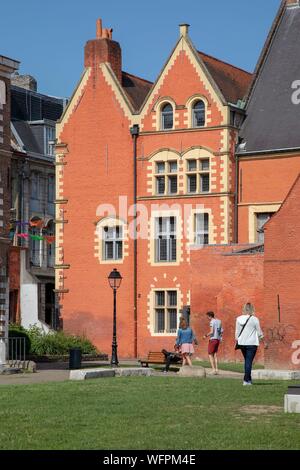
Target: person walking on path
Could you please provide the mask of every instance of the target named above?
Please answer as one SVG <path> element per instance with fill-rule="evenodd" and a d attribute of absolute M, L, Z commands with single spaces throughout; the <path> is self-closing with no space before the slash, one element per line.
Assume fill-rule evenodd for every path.
<path fill-rule="evenodd" d="M 244 363 L 245 372 L 243 385 L 246 386 L 252 385 L 252 379 L 251 375 L 253 362 L 261 339 L 263 341 L 263 333 L 261 329 L 259 319 L 255 315 L 255 308 L 250 302 L 244 305 L 241 316 L 236 319 L 236 329 L 235 333 L 236 343 L 236 349 L 241 349 L 244 358 L 245 364 Z"/>
<path fill-rule="evenodd" d="M 181 316 L 180 320 L 179 327 L 177 334 L 177 338 L 176 341 L 175 348 L 181 352 L 183 360 L 182 363 L 183 366 L 187 364 L 192 367 L 191 357 L 194 351 L 193 343 L 198 344 L 197 340 L 192 329 L 189 327 L 185 318 Z"/>
<path fill-rule="evenodd" d="M 208 354 L 212 369 L 212 373 L 215 375 L 219 375 L 218 366 L 218 362 L 217 355 L 219 346 L 222 339 L 222 335 L 223 331 L 221 320 L 215 318 L 215 313 L 211 311 L 206 313 L 210 323 L 210 332 L 203 336 L 205 340 L 209 336 L 208 349 Z"/>

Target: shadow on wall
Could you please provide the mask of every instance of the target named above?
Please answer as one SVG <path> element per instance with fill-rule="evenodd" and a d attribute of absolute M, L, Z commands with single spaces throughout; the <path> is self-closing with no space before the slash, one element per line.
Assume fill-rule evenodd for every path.
<path fill-rule="evenodd" d="M 76 311 L 69 314 L 68 317 L 63 317 L 63 330 L 69 333 L 80 336 L 85 336 L 97 347 L 98 351 L 102 353 L 111 354 L 111 349 L 113 329 L 113 316 L 111 312 L 109 314 L 99 313 L 99 316 L 86 311 Z M 128 326 L 122 319 L 120 314 L 117 318 L 117 331 L 118 353 L 119 357 L 128 357 L 129 353 L 133 346 L 130 348 L 128 342 L 133 336 L 133 326 L 132 329 L 132 336 Z M 126 337 L 122 336 L 122 331 L 126 330 Z"/>

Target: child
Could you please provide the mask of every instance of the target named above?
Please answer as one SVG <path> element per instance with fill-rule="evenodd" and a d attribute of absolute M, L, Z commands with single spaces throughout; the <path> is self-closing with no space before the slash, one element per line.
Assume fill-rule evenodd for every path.
<path fill-rule="evenodd" d="M 183 358 L 183 366 L 187 364 L 192 367 L 191 357 L 194 351 L 193 343 L 198 344 L 195 336 L 192 329 L 188 327 L 186 319 L 183 317 L 180 318 L 179 328 L 177 333 L 177 337 L 176 341 L 175 348 L 180 350 Z"/>

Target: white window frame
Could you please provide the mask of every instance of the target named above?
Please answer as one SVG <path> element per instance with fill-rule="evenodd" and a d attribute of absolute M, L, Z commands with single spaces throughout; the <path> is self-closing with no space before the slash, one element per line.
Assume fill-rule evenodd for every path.
<path fill-rule="evenodd" d="M 123 255 L 124 247 L 124 229 L 122 225 L 108 226 L 103 225 L 102 229 L 103 251 L 103 255 L 102 257 L 103 261 L 110 262 L 119 261 L 123 259 L 124 253 Z M 107 257 L 107 247 L 108 243 L 112 243 L 113 251 L 113 257 Z M 119 245 L 121 242 L 121 256 L 118 255 L 119 249 Z M 106 235 L 110 234 L 111 232 L 113 236 L 109 237 Z M 119 234 L 117 234 L 117 227 L 119 230 Z"/>
<path fill-rule="evenodd" d="M 202 128 L 206 126 L 206 104 L 204 100 L 200 98 L 199 99 L 195 99 L 192 104 L 191 109 L 192 115 L 191 120 L 193 129 L 194 128 Z M 202 125 L 197 125 L 196 122 L 196 118 L 195 113 L 196 115 L 195 105 L 200 102 L 202 102 L 204 107 L 203 109 L 204 119 L 204 124 Z"/>
<path fill-rule="evenodd" d="M 155 289 L 153 292 L 154 299 L 153 300 L 154 311 L 153 314 L 153 328 L 154 334 L 159 335 L 172 335 L 176 334 L 177 330 L 179 312 L 179 308 L 178 304 L 179 300 L 179 293 L 177 289 Z M 164 329 L 161 331 L 158 330 L 157 311 L 159 310 L 163 310 L 164 320 Z M 170 324 L 170 311 L 173 311 L 176 310 L 176 326 L 171 331 Z M 164 293 L 164 305 L 157 305 L 157 295 L 160 291 Z M 176 305 L 169 305 L 169 293 L 176 293 Z"/>
<path fill-rule="evenodd" d="M 163 131 L 171 131 L 173 128 L 174 130 L 174 118 L 175 120 L 174 112 L 174 108 L 171 102 L 163 102 L 161 106 L 160 107 L 160 129 Z M 172 127 L 167 128 L 165 127 L 164 118 L 164 114 L 169 115 L 173 114 L 172 115 Z M 163 109 L 168 105 L 171 107 L 172 111 L 170 111 L 164 112 Z"/>
<path fill-rule="evenodd" d="M 186 188 L 187 194 L 209 194 L 211 191 L 211 163 L 209 157 L 195 158 L 191 157 L 186 159 Z M 208 191 L 202 191 L 202 176 L 208 176 L 209 182 L 209 187 Z M 191 192 L 189 190 L 190 178 L 192 176 L 196 176 L 196 191 Z M 196 161 L 196 170 L 189 170 L 189 161 Z M 202 170 L 202 161 L 208 161 L 209 165 L 208 170 Z"/>
<path fill-rule="evenodd" d="M 176 263 L 178 255 L 177 224 L 177 220 L 176 216 L 160 216 L 155 218 L 155 262 L 159 264 L 160 263 Z M 162 260 L 161 257 L 161 247 L 160 240 L 166 240 L 166 259 Z M 165 230 L 160 230 L 159 221 L 161 219 L 166 219 L 166 226 Z M 175 240 L 176 254 L 175 260 L 173 259 L 173 240 Z M 171 218 L 174 219 L 174 228 L 172 231 L 171 222 Z"/>
<path fill-rule="evenodd" d="M 200 246 L 208 245 L 209 243 L 209 237 L 210 229 L 209 231 L 210 218 L 210 214 L 207 212 L 203 212 L 199 213 L 195 213 L 194 216 L 194 241 L 195 245 Z M 202 243 L 201 240 L 200 242 L 201 237 L 206 237 L 207 235 L 207 242 Z M 205 217 L 207 217 L 207 229 L 205 229 Z M 202 218 L 202 221 L 199 220 Z"/>
<path fill-rule="evenodd" d="M 49 125 L 45 126 L 45 154 L 49 156 L 54 156 L 54 145 L 49 143 L 55 141 L 55 127 L 53 126 L 47 126 Z"/>
<path fill-rule="evenodd" d="M 155 194 L 159 196 L 173 196 L 178 195 L 179 178 L 178 177 L 179 174 L 178 161 L 175 159 L 168 161 L 155 161 L 155 172 L 154 176 L 155 180 Z M 171 180 L 176 178 L 176 186 L 177 192 L 171 192 Z M 159 189 L 159 181 L 164 177 L 164 192 L 159 192 L 158 187 Z M 177 169 L 176 167 L 176 172 L 171 170 L 171 164 L 176 163 Z M 164 172 L 158 170 L 158 165 L 164 164 Z"/>

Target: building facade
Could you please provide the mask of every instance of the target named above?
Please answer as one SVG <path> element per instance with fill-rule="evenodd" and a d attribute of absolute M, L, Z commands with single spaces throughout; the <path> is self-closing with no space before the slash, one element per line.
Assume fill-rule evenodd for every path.
<path fill-rule="evenodd" d="M 57 219 L 56 288 L 60 293 L 64 328 L 73 332 L 86 333 L 100 349 L 109 350 L 111 341 L 112 315 L 112 301 L 106 276 L 117 265 L 124 279 L 118 295 L 120 313 L 117 321 L 123 340 L 119 346 L 122 357 L 143 354 L 151 348 L 172 347 L 180 312 L 190 306 L 190 290 L 189 275 L 190 251 L 195 244 L 230 243 L 234 232 L 233 219 L 235 162 L 234 153 L 238 130 L 237 125 L 243 117 L 242 103 L 251 80 L 251 74 L 197 51 L 189 38 L 187 25 L 180 25 L 180 37 L 157 81 L 153 84 L 121 71 L 121 47 L 103 32 L 98 22 L 97 39 L 88 42 L 85 48 L 85 73 L 57 128 L 57 206 Z M 139 215 L 137 248 L 135 256 L 134 237 L 134 211 L 135 193 Z M 137 155 L 135 169 L 134 150 L 135 143 Z M 88 294 L 82 297 L 82 288 Z"/>
<path fill-rule="evenodd" d="M 63 110 L 65 100 L 38 93 L 36 80 L 32 76 L 15 75 L 12 80 L 11 95 L 11 145 L 13 150 L 12 159 L 11 182 L 11 236 L 12 244 L 10 252 L 10 323 L 20 322 L 25 328 L 35 324 L 46 330 L 59 327 L 58 311 L 55 295 L 54 269 L 55 253 L 55 207 L 54 203 L 55 195 L 55 167 L 54 163 L 55 125 Z"/>
<path fill-rule="evenodd" d="M 8 226 L 10 215 L 10 183 L 11 161 L 10 132 L 10 112 L 11 90 L 10 82 L 12 73 L 18 69 L 19 62 L 9 58 L 0 55 L 0 364 L 5 363 L 5 350 L 3 338 L 7 336 L 8 318 L 8 307 L 9 303 L 8 294 L 9 289 L 8 284 L 8 254 L 10 241 L 9 240 L 9 231 Z"/>
<path fill-rule="evenodd" d="M 179 316 L 191 312 L 191 322 L 196 321 L 198 313 L 191 303 L 191 260 L 206 245 L 225 247 L 237 242 L 247 245 L 239 249 L 254 250 L 257 245 L 262 246 L 264 224 L 280 207 L 300 170 L 297 143 L 281 152 L 265 141 L 266 148 L 254 148 L 252 135 L 262 135 L 262 126 L 274 112 L 273 108 L 262 119 L 259 130 L 250 134 L 251 121 L 255 122 L 255 102 L 261 102 L 260 85 L 273 71 L 268 65 L 279 60 L 277 50 L 282 44 L 281 33 L 291 54 L 297 52 L 294 33 L 298 31 L 299 3 L 283 1 L 254 75 L 196 50 L 188 34 L 188 25 L 180 25 L 179 40 L 154 84 L 122 71 L 121 46 L 111 38 L 111 30 L 102 30 L 101 21 L 97 22 L 97 37 L 85 45 L 85 71 L 57 127 L 56 164 L 56 285 L 65 329 L 74 333 L 84 333 L 104 352 L 110 352 L 112 327 L 112 295 L 106 278 L 113 268 L 118 268 L 124 278 L 118 293 L 119 354 L 123 357 L 134 357 L 146 354 L 151 350 L 173 347 Z M 213 277 L 205 283 L 205 263 L 198 263 L 198 269 L 203 281 L 202 289 L 214 296 Z M 242 270 L 235 273 L 241 284 L 250 278 Z M 239 297 L 232 305 L 232 311 L 239 311 L 243 300 Z M 288 142 L 292 141 L 291 133 L 298 135 L 298 120 L 292 131 L 289 127 Z M 297 106 L 293 106 L 289 126 L 296 119 Z M 292 19 L 293 27 L 281 31 Z M 262 86 L 269 90 L 270 83 Z M 218 311 L 222 304 L 215 303 Z M 257 258 L 261 258 L 259 247 Z"/>

